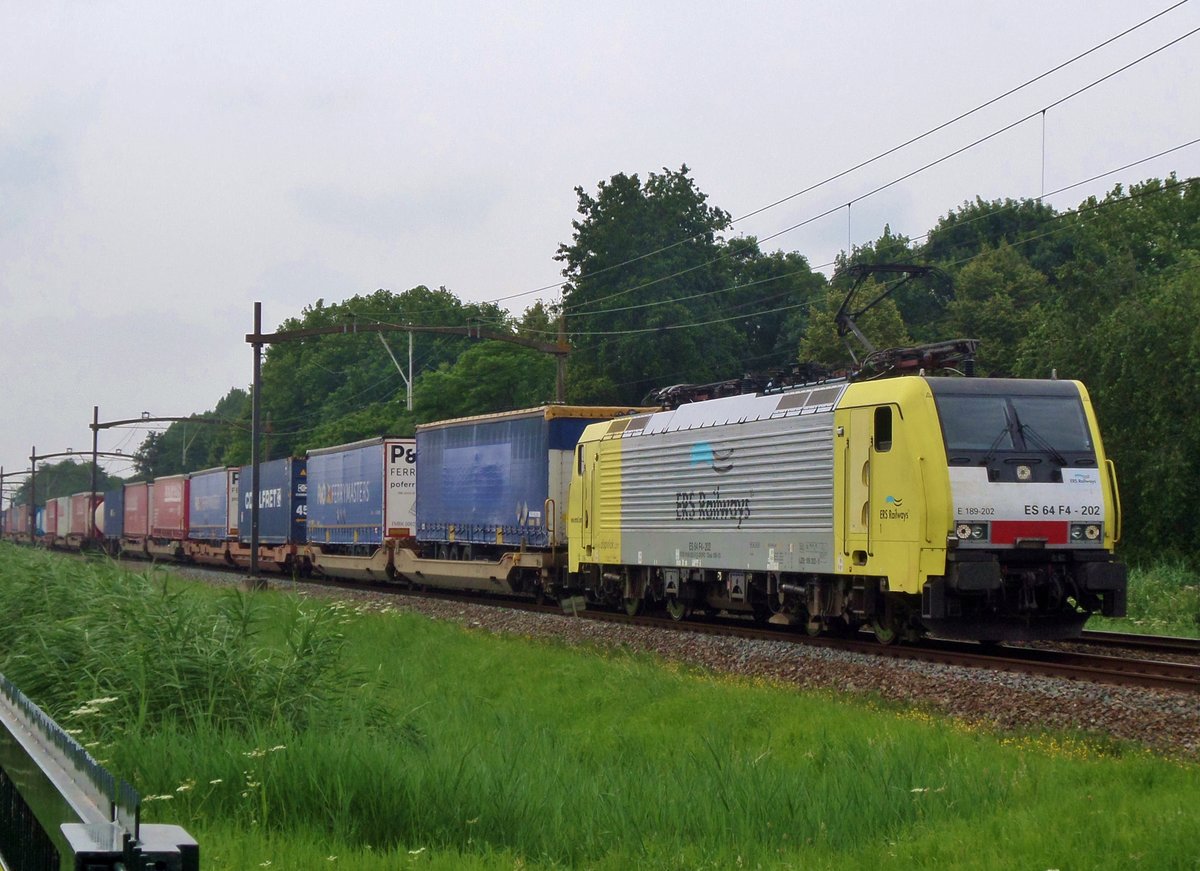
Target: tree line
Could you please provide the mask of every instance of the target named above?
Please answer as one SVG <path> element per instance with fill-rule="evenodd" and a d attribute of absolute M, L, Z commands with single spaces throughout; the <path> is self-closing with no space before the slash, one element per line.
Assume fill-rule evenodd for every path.
<path fill-rule="evenodd" d="M 559 304 L 536 303 L 516 317 L 493 303 L 466 303 L 444 287 L 380 290 L 334 303 L 318 300 L 281 324 L 281 330 L 359 323 L 477 326 L 549 342 L 564 329 L 571 348 L 566 401 L 581 404 L 638 404 L 654 389 L 682 382 L 708 383 L 813 360 L 836 369 L 853 363 L 833 320 L 849 285 L 839 271 L 861 263 L 910 263 L 936 266 L 951 279 L 943 288 L 911 281 L 869 312 L 859 324 L 878 348 L 964 337 L 979 339 L 978 374 L 992 376 L 1077 378 L 1087 385 L 1097 409 L 1108 452 L 1117 464 L 1126 516 L 1125 547 L 1137 554 L 1194 556 L 1200 516 L 1193 508 L 1200 472 L 1200 437 L 1192 421 L 1200 380 L 1200 180 L 1152 179 L 1061 212 L 1040 200 L 973 200 L 951 210 L 920 240 L 884 230 L 879 239 L 842 254 L 830 280 L 798 252 L 764 251 L 755 237 L 733 235 L 730 214 L 709 203 L 684 166 L 678 170 L 614 176 L 590 191 L 577 187 L 578 215 L 556 255 L 565 279 Z M 515 344 L 419 333 L 415 340 L 414 410 L 406 410 L 407 336 L 359 333 L 270 345 L 262 369 L 264 457 L 273 458 L 383 434 L 407 436 L 421 422 L 537 405 L 554 397 L 555 363 L 551 357 Z M 249 392 L 235 387 L 203 416 L 222 425 L 176 424 L 145 439 L 134 458 L 140 476 L 153 476 L 249 462 Z M 887 287 L 882 281 L 862 290 L 869 297 Z"/>

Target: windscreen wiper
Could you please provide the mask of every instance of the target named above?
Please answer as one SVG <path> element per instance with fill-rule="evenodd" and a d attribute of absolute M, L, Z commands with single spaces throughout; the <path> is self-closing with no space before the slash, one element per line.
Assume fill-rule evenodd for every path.
<path fill-rule="evenodd" d="M 1033 441 L 1035 445 L 1050 453 L 1053 459 L 1061 466 L 1067 466 L 1068 462 L 1062 453 L 1061 453 L 1045 438 L 1038 433 L 1029 424 L 1020 424 L 1019 430 L 1023 437 L 1026 437 Z"/>

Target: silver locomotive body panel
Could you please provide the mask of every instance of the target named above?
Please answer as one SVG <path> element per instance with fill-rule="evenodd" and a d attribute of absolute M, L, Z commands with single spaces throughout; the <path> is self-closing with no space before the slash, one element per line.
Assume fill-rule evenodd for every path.
<path fill-rule="evenodd" d="M 834 562 L 834 427 L 831 401 L 820 409 L 780 408 L 780 395 L 761 397 L 739 397 L 688 406 L 651 416 L 642 430 L 622 433 L 619 468 L 601 464 L 600 491 L 613 492 L 619 476 L 620 499 L 600 504 L 601 532 L 619 532 L 623 564 L 762 572 L 833 572 Z"/>

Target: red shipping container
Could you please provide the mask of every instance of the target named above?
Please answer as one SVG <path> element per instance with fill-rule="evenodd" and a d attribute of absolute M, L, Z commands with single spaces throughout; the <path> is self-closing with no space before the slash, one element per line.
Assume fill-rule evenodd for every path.
<path fill-rule="evenodd" d="M 149 504 L 148 483 L 136 483 L 126 484 L 124 488 L 123 537 L 129 539 L 140 539 L 146 537 L 149 532 Z"/>
<path fill-rule="evenodd" d="M 158 539 L 181 540 L 187 538 L 189 515 L 189 481 L 186 474 L 159 478 L 155 480 L 152 498 L 151 537 Z"/>

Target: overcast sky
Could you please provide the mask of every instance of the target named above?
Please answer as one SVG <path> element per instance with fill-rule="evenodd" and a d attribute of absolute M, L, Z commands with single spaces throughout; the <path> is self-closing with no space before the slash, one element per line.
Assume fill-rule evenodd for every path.
<path fill-rule="evenodd" d="M 739 217 L 816 184 L 967 111 L 1168 8 L 1174 0 L 972 0 L 968 2 L 529 2 L 457 3 L 35 2 L 0 0 L 0 466 L 27 468 L 29 453 L 89 448 L 93 405 L 103 420 L 204 411 L 230 389 L 250 382 L 253 301 L 262 301 L 267 331 L 320 297 L 330 302 L 379 288 L 446 287 L 465 300 L 496 300 L 560 281 L 556 247 L 570 239 L 578 184 L 590 191 L 611 175 L 688 167 L 711 203 Z M 1200 138 L 1200 34 L 1190 37 L 1052 109 L 1039 110 L 1200 26 L 1200 0 L 1193 0 L 1032 86 L 881 161 L 736 224 L 733 232 L 768 237 L 849 201 L 854 205 L 763 243 L 766 250 L 798 251 L 823 270 L 840 250 L 876 238 L 884 228 L 919 237 L 950 209 L 973 197 L 1037 197 Z M 1200 174 L 1199 145 L 1048 198 L 1057 209 L 1151 176 Z M 1031 114 L 1036 116 L 976 148 L 863 200 L 863 194 Z M 103 432 L 100 449 L 134 451 L 145 431 Z M 549 290 L 503 302 L 517 314 Z"/>

